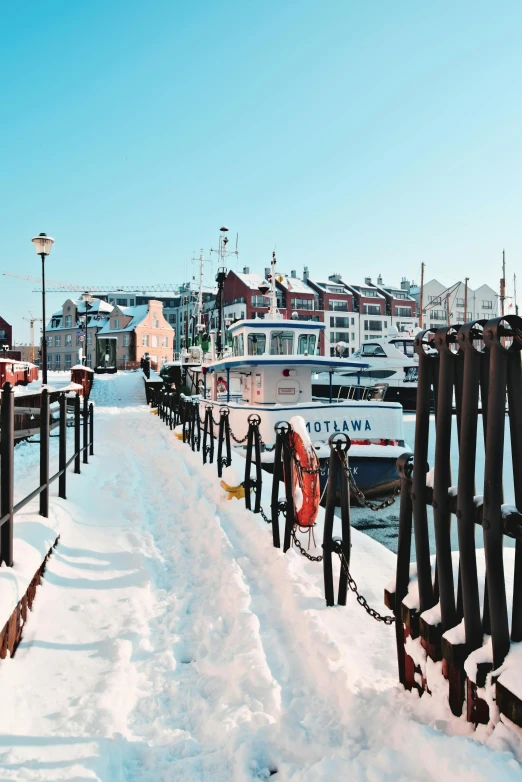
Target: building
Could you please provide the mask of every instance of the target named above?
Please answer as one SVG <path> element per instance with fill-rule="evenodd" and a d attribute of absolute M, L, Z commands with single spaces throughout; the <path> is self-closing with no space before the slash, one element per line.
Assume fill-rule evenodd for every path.
<path fill-rule="evenodd" d="M 60 310 L 54 313 L 46 327 L 47 349 L 47 365 L 49 370 L 59 371 L 68 370 L 79 361 L 80 349 L 87 358 L 87 366 L 94 367 L 96 335 L 105 324 L 113 307 L 108 302 L 85 295 L 79 300 L 67 299 Z M 87 340 L 85 340 L 86 318 L 87 316 Z"/>
<path fill-rule="evenodd" d="M 137 290 L 131 291 L 123 291 L 109 292 L 105 290 L 93 291 L 93 296 L 115 306 L 131 307 L 144 305 L 152 300 L 161 302 L 163 306 L 163 314 L 167 321 L 176 329 L 177 325 L 177 315 L 180 302 L 180 294 L 177 290 L 165 296 L 159 296 L 155 293 L 149 292 L 145 289 Z M 180 290 L 185 287 L 181 286 Z"/>
<path fill-rule="evenodd" d="M 152 367 L 157 369 L 165 362 L 172 360 L 174 347 L 174 330 L 164 316 L 162 301 L 150 299 L 147 303 L 130 307 L 117 305 L 111 308 L 110 314 L 97 334 L 96 345 L 96 366 L 107 366 L 125 369 L 138 366 L 146 353 L 150 356 Z"/>
<path fill-rule="evenodd" d="M 448 287 L 434 278 L 433 279 L 423 285 L 423 328 L 437 329 L 450 323 L 462 323 L 475 319 L 489 319 L 498 316 L 499 295 L 486 283 L 473 290 L 468 284 L 466 293 L 465 283 L 461 282 L 453 286 Z M 417 285 L 409 288 L 409 295 L 415 299 L 418 308 L 420 308 L 420 289 Z M 466 313 L 464 305 L 467 297 Z"/>
<path fill-rule="evenodd" d="M 0 350 L 3 350 L 3 346 L 6 345 L 12 348 L 12 326 L 4 319 L 0 316 Z"/>

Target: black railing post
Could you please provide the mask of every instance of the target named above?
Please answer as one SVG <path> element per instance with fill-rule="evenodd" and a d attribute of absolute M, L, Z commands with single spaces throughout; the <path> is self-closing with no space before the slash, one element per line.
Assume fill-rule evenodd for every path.
<path fill-rule="evenodd" d="M 94 407 L 92 401 L 89 405 L 89 411 L 90 433 L 90 456 L 94 455 Z"/>
<path fill-rule="evenodd" d="M 433 506 L 437 567 L 439 582 L 442 632 L 444 632 L 457 624 L 451 545 L 451 512 L 448 491 L 451 485 L 451 440 L 456 357 L 450 346 L 456 345 L 457 327 L 449 326 L 437 330 L 435 337 L 435 346 L 439 354 L 439 383 L 438 388 L 433 496 Z"/>
<path fill-rule="evenodd" d="M 1 470 L 0 479 L 0 517 L 8 516 L 8 518 L 0 528 L 0 563 L 4 563 L 11 568 L 13 564 L 13 495 L 14 473 L 14 392 L 10 382 L 3 385 L 0 414 L 1 418 L 0 461 Z"/>
<path fill-rule="evenodd" d="M 413 482 L 412 493 L 414 530 L 420 605 L 421 612 L 433 606 L 435 602 L 432 581 L 426 497 L 426 467 L 428 460 L 429 423 L 430 415 L 432 378 L 434 377 L 433 364 L 439 359 L 427 354 L 427 350 L 431 347 L 430 331 L 426 330 L 417 335 L 414 341 L 415 350 L 419 358 L 416 411 L 416 418 L 414 451 L 416 468 L 413 473 Z"/>
<path fill-rule="evenodd" d="M 76 394 L 74 405 L 74 415 L 75 431 L 74 435 L 75 445 L 75 466 L 74 470 L 75 474 L 80 474 L 80 466 L 81 458 L 80 460 L 81 450 L 81 422 L 80 399 L 78 391 Z"/>
<path fill-rule="evenodd" d="M 228 415 L 229 417 L 229 408 L 225 407 L 220 407 L 220 414 L 217 456 L 217 465 L 218 477 L 222 478 L 222 472 L 223 466 L 229 466 L 231 463 L 231 454 L 230 431 Z M 226 457 L 222 457 L 223 449 L 223 444 L 225 444 L 226 452 Z"/>
<path fill-rule="evenodd" d="M 335 603 L 333 577 L 332 557 L 333 541 L 333 525 L 335 512 L 337 488 L 339 483 L 339 474 L 341 466 L 335 443 L 329 438 L 330 451 L 329 468 L 327 481 L 323 537 L 323 572 L 326 606 L 333 606 Z"/>
<path fill-rule="evenodd" d="M 203 436 L 203 463 L 207 463 L 207 455 L 210 464 L 213 464 L 214 454 L 214 439 L 213 430 L 212 407 L 211 405 L 207 405 L 205 409 L 204 427 Z M 206 444 L 210 441 L 210 445 Z"/>
<path fill-rule="evenodd" d="M 83 400 L 83 463 L 88 465 L 88 442 L 89 412 L 87 399 L 84 395 Z"/>
<path fill-rule="evenodd" d="M 406 685 L 405 664 L 404 629 L 402 618 L 402 603 L 408 592 L 410 577 L 410 568 L 412 525 L 412 501 L 411 496 L 412 484 L 413 458 L 411 454 L 405 453 L 397 461 L 397 472 L 400 478 L 400 501 L 395 591 L 395 602 L 394 607 L 399 678 L 400 682 Z"/>
<path fill-rule="evenodd" d="M 58 481 L 59 485 L 59 497 L 66 500 L 66 461 L 67 463 L 66 448 L 67 420 L 66 415 L 66 404 L 67 402 L 65 393 L 61 393 L 59 399 L 60 410 L 59 429 L 59 469 L 60 473 Z"/>
<path fill-rule="evenodd" d="M 292 480 L 292 463 L 291 444 L 292 430 L 289 424 L 287 431 L 283 433 L 283 461 L 284 473 L 285 495 L 286 508 L 285 525 L 283 548 L 284 554 L 291 547 L 291 535 L 296 523 L 294 502 Z"/>
<path fill-rule="evenodd" d="M 280 506 L 279 497 L 281 480 L 283 479 L 283 468 L 282 457 L 283 439 L 289 428 L 288 424 L 284 422 L 278 422 L 275 427 L 276 439 L 274 453 L 273 474 L 273 478 L 271 498 L 271 510 L 273 546 L 280 549 L 280 539 L 279 518 Z"/>
<path fill-rule="evenodd" d="M 261 505 L 261 492 L 262 484 L 261 463 L 260 440 L 259 430 L 260 418 L 257 414 L 251 414 L 248 418 L 248 425 L 245 472 L 244 484 L 245 494 L 245 507 L 251 511 L 251 490 L 254 489 L 255 493 L 255 500 L 254 513 L 259 513 Z M 256 477 L 253 481 L 251 475 L 252 457 L 253 450 L 255 454 L 256 473 Z"/>
<path fill-rule="evenodd" d="M 476 518 L 474 502 L 477 433 L 478 427 L 478 408 L 482 355 L 475 347 L 474 342 L 482 339 L 482 327 L 486 321 L 476 321 L 465 325 L 460 329 L 457 338 L 464 354 L 461 421 L 457 505 L 457 518 L 459 546 L 460 579 L 466 642 L 470 652 L 481 646 L 483 637 L 480 608 L 475 539 L 475 530 Z"/>
<path fill-rule="evenodd" d="M 49 514 L 49 420 L 50 416 L 49 403 L 49 393 L 46 387 L 42 389 L 41 396 L 40 425 L 40 487 L 44 487 L 40 494 L 40 515 L 47 518 Z"/>
<path fill-rule="evenodd" d="M 342 537 L 339 543 L 344 560 L 345 567 L 341 567 L 339 579 L 338 596 L 338 604 L 343 606 L 347 604 L 348 578 L 346 570 L 349 569 L 351 550 L 350 496 L 349 484 L 347 472 L 349 468 L 348 459 L 348 453 L 351 443 L 347 435 L 339 434 L 331 436 L 331 440 L 335 445 L 340 464 L 339 473 L 340 497 L 341 525 Z"/>
<path fill-rule="evenodd" d="M 487 322 L 484 328 L 484 341 L 489 346 L 490 360 L 490 370 L 484 482 L 483 528 L 486 570 L 493 652 L 493 664 L 496 669 L 502 664 L 509 650 L 510 642 L 503 559 L 503 526 L 501 508 L 503 501 L 503 485 L 502 481 L 505 420 L 505 407 L 508 354 L 502 343 L 502 338 L 514 335 L 504 328 L 504 318 L 496 318 Z"/>

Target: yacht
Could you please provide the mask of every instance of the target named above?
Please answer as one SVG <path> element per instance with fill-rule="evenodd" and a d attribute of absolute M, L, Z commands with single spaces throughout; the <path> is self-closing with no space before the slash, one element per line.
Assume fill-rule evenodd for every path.
<path fill-rule="evenodd" d="M 337 400 L 353 398 L 360 399 L 377 396 L 388 402 L 399 402 L 405 411 L 412 411 L 416 409 L 416 402 L 418 371 L 418 358 L 414 350 L 414 337 L 400 333 L 394 328 L 390 328 L 387 338 L 370 339 L 351 355 L 345 367 L 335 371 L 332 381 L 327 373 L 315 372 L 312 379 L 312 394 L 319 399 L 329 398 L 331 383 L 333 395 Z M 338 348 L 342 351 L 342 345 Z"/>

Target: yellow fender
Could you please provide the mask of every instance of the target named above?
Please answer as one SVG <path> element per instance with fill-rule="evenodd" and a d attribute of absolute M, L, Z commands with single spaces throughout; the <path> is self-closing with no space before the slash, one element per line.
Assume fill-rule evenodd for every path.
<path fill-rule="evenodd" d="M 158 415 L 158 409 L 156 408 L 152 408 L 150 411 L 151 414 L 154 415 Z"/>
<path fill-rule="evenodd" d="M 228 500 L 235 498 L 239 499 L 243 499 L 245 496 L 245 488 L 241 483 L 238 487 L 230 486 L 223 480 L 221 480 L 220 484 L 223 489 L 228 492 Z"/>
<path fill-rule="evenodd" d="M 175 431 L 174 434 L 177 439 L 181 441 L 182 439 L 183 441 L 183 432 L 181 431 Z"/>

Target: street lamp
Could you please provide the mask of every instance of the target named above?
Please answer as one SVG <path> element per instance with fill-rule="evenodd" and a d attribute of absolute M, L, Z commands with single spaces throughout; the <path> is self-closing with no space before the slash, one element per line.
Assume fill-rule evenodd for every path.
<path fill-rule="evenodd" d="M 42 343 L 42 381 L 45 386 L 47 383 L 47 350 L 46 327 L 45 300 L 45 257 L 50 254 L 54 239 L 48 236 L 44 233 L 41 233 L 32 239 L 35 246 L 36 253 L 41 256 L 42 266 L 42 334 L 43 338 Z"/>

